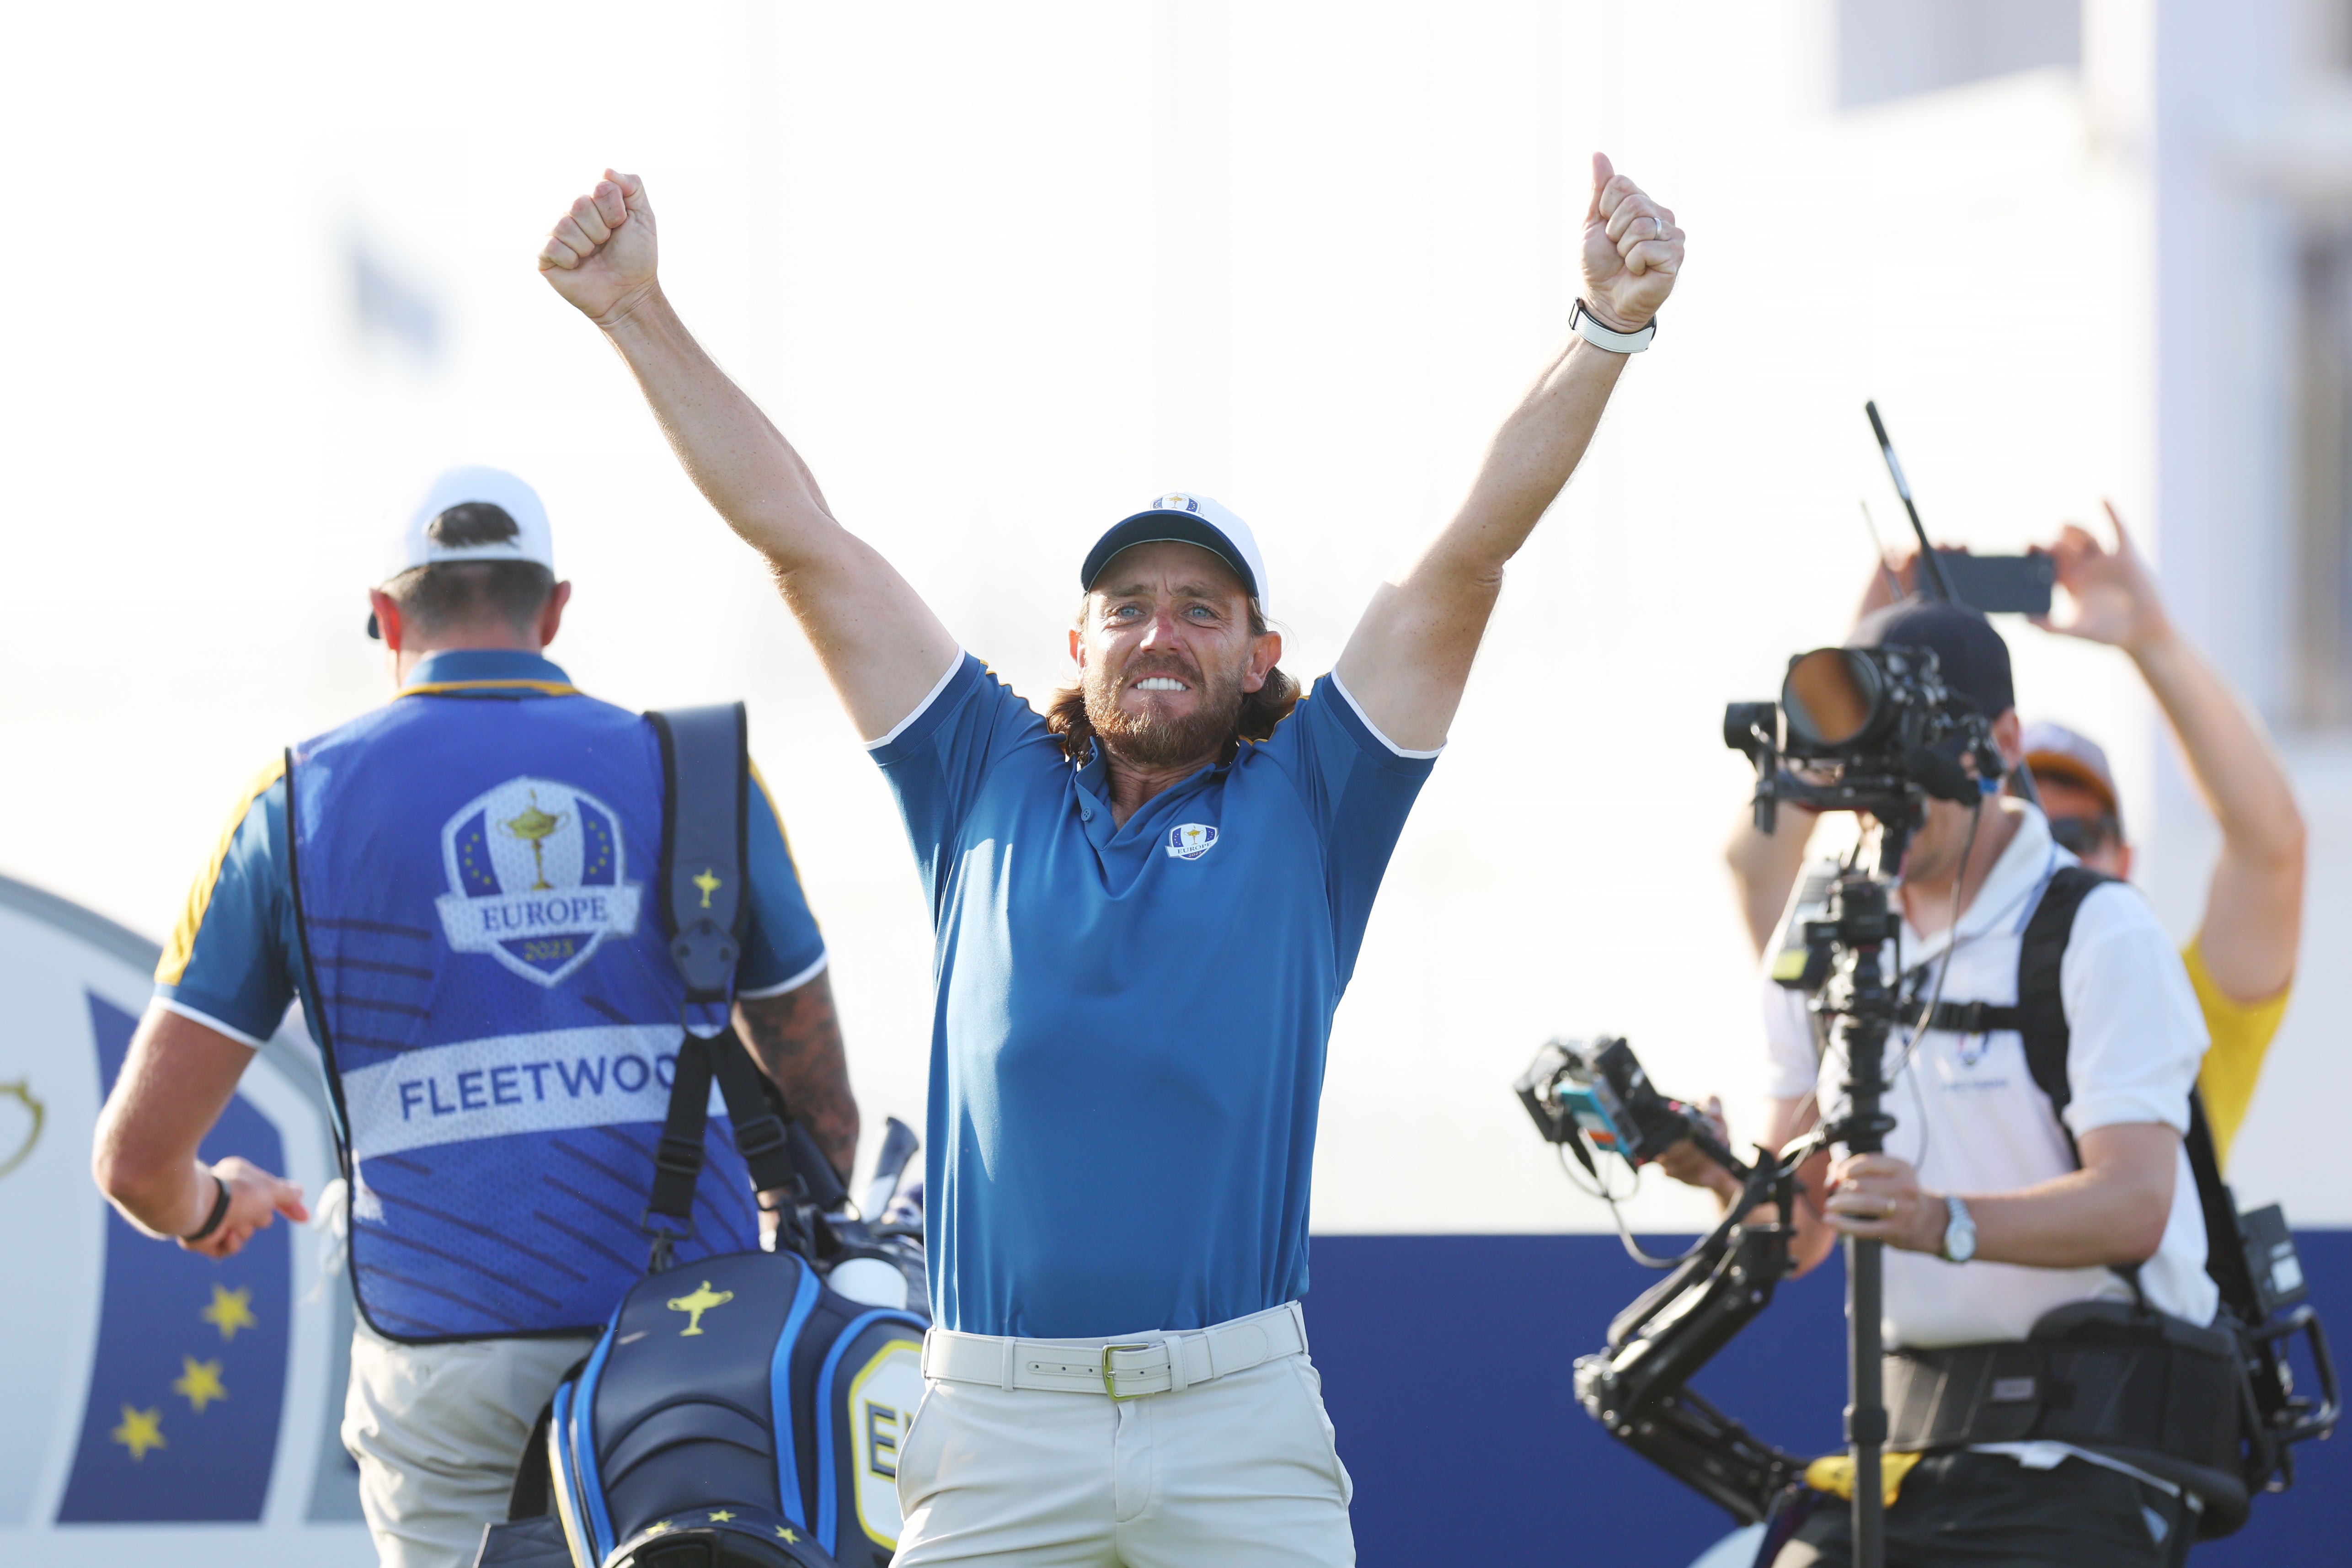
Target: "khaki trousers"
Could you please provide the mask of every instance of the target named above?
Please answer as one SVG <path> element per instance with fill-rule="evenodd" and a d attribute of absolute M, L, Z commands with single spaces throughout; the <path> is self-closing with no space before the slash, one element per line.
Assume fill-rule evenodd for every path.
<path fill-rule="evenodd" d="M 996 1387 L 932 1379 L 900 1445 L 898 1484 L 904 1521 L 894 1568 L 966 1563 L 1012 1568 L 1346 1568 L 1356 1561 L 1347 1506 L 1353 1489 L 1335 1450 L 1316 1369 L 1303 1353 L 1180 1391 L 1112 1401 L 1103 1395 Z"/>
<path fill-rule="evenodd" d="M 505 1520 L 515 1471 L 534 1421 L 565 1371 L 588 1353 L 594 1336 L 499 1339 L 415 1345 L 387 1341 L 361 1322 L 355 1333 L 341 1439 L 359 1465 L 361 1500 L 383 1568 L 471 1568 L 486 1525 Z"/>

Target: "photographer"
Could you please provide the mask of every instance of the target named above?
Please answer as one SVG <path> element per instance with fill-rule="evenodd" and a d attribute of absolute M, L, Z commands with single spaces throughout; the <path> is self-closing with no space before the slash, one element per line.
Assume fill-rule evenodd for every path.
<path fill-rule="evenodd" d="M 2043 630 L 2117 647 L 2129 655 L 2167 720 L 2191 779 L 2220 827 L 2221 844 L 2197 931 L 2181 951 L 2212 1041 L 2198 1081 L 2218 1151 L 2225 1162 L 2289 1000 L 2299 944 L 2305 857 L 2305 829 L 2285 769 L 2264 727 L 2216 668 L 2169 621 L 2153 577 L 2110 505 L 2116 548 L 2107 550 L 2086 530 L 2069 524 L 2049 550 L 2074 607 L 2067 619 L 2036 618 Z M 2062 727 L 2036 723 L 2018 741 L 2056 839 L 2092 869 L 2128 879 L 2135 857 L 2122 828 L 2117 790 L 2102 748 Z M 1805 854 L 1813 814 L 1792 807 L 1777 835 L 1759 834 L 1744 817 L 1726 850 L 1746 920 L 1759 954 L 1769 942 Z M 1886 573 L 1878 573 L 1862 604 L 1865 615 L 1890 601 Z M 1896 585 L 1909 588 L 1916 562 L 1906 559 L 1897 570 Z"/>
<path fill-rule="evenodd" d="M 2079 897 L 2058 968 L 2070 1095 L 2063 1109 L 2035 1082 L 2018 1029 L 1895 1030 L 1887 1042 L 1888 1110 L 1898 1121 L 1883 1155 L 1826 1151 L 1803 1166 L 1794 1226 L 1798 1271 L 1818 1265 L 1841 1234 L 1885 1241 L 1884 1331 L 1892 1356 L 2025 1339 L 2046 1312 L 2073 1301 L 2140 1299 L 2156 1311 L 2203 1325 L 2217 1312 L 2196 1188 L 2182 1146 L 2190 1087 L 2207 1040 L 2187 974 L 2150 911 L 2133 889 L 2108 882 L 2080 891 L 2068 877 L 2055 898 Z M 2046 1442 L 1955 1444 L 1916 1458 L 1890 1453 L 1886 1474 L 1901 1487 L 1885 1521 L 1889 1565 L 2170 1563 L 2193 1530 L 2190 1501 L 2176 1483 L 2104 1452 Z M 2025 935 L 2062 868 L 2075 864 L 2039 810 L 2021 800 L 1989 795 L 1971 807 L 1932 800 L 1900 865 L 1900 988 L 1920 1002 L 2017 1004 Z M 1948 688 L 1986 716 L 2004 753 L 2019 744 L 2007 649 L 1981 614 L 1957 605 L 1910 601 L 1867 616 L 1848 645 L 1932 648 Z M 1777 1149 L 1843 1112 L 1844 1061 L 1818 1042 L 1803 994 L 1768 982 L 1765 1007 L 1773 1103 L 1764 1142 Z M 1844 1563 L 1851 1546 L 1845 1510 L 1817 1508 L 1777 1561 L 1782 1568 Z M 1673 1176 L 1730 1197 L 1730 1181 L 1684 1145 L 1663 1162 Z"/>

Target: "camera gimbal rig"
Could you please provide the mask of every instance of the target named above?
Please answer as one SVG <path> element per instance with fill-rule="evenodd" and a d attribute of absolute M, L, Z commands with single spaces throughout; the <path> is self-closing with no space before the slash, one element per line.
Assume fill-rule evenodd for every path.
<path fill-rule="evenodd" d="M 1833 1143 L 1857 1153 L 1880 1152 L 1895 1122 L 1885 1111 L 1887 1040 L 1898 1021 L 1926 1029 L 1937 1003 L 1906 1003 L 1885 977 L 1901 967 L 1893 879 L 1931 798 L 1976 804 L 1999 789 L 2005 769 L 1986 716 L 1946 688 L 1933 651 L 1895 646 L 1818 650 L 1791 660 L 1780 701 L 1729 705 L 1723 737 L 1754 764 L 1756 826 L 1770 833 L 1780 803 L 1868 814 L 1874 826 L 1864 847 L 1832 873 L 1810 875 L 1796 896 L 1772 978 L 1809 996 L 1822 1043 L 1843 1056 L 1845 1113 L 1781 1151 L 1746 1164 L 1725 1146 L 1707 1117 L 1654 1090 L 1623 1040 L 1548 1044 L 1515 1088 L 1542 1133 L 1600 1179 L 1591 1146 L 1640 1166 L 1685 1140 L 1739 1181 L 1739 1193 L 1715 1230 L 1672 1263 L 1635 1257 L 1671 1272 L 1612 1321 L 1605 1349 L 1575 1363 L 1579 1402 L 1615 1437 L 1745 1522 L 1775 1520 L 1769 1552 L 1802 1515 L 1782 1511 L 1800 1497 L 1806 1461 L 1761 1439 L 1687 1387 L 1687 1380 L 1766 1306 L 1790 1267 L 1798 1170 Z M 2244 1493 L 2292 1484 L 2292 1445 L 2329 1433 L 2342 1410 L 2334 1367 L 2277 1206 L 2242 1215 L 2220 1175 L 2192 1093 L 2189 1154 L 2209 1233 L 2209 1263 L 2242 1362 L 2238 1507 L 2221 1534 L 2244 1520 Z M 1884 1568 L 1883 1449 L 1889 1432 L 1881 1357 L 1883 1242 L 1846 1237 L 1850 1394 L 1844 1429 L 1852 1462 L 1853 1563 L 1859 1568 Z M 1868 416 L 1920 544 L 1923 584 L 1932 598 L 1952 600 L 1951 585 L 1926 535 L 1874 405 Z M 2285 1351 L 2294 1337 L 2306 1340 L 2321 1389 L 2316 1399 L 2296 1393 Z M 2035 800 L 2030 775 L 2020 768 L 2012 780 L 2024 799 Z M 2214 1498 L 2232 1490 L 2231 1476 L 2217 1471 Z M 1749 1222 L 1766 1202 L 1778 1206 L 1772 1219 Z"/>
<path fill-rule="evenodd" d="M 1585 1139 L 1639 1164 L 1685 1137 L 1742 1185 L 1719 1226 L 1610 1324 L 1606 1348 L 1575 1363 L 1578 1401 L 1615 1437 L 1745 1522 L 1763 1521 L 1801 1479 L 1807 1461 L 1763 1440 L 1687 1386 L 1688 1379 L 1768 1305 L 1790 1266 L 1797 1170 L 1819 1149 L 1838 1142 L 1855 1151 L 1877 1151 L 1895 1122 L 1883 1112 L 1885 1044 L 1896 1018 L 1896 997 L 1883 977 L 1879 955 L 1895 932 L 1885 878 L 1849 869 L 1828 890 L 1826 918 L 1806 923 L 1809 957 L 1830 970 L 1814 1005 L 1846 1055 L 1849 1111 L 1775 1155 L 1760 1148 L 1754 1163 L 1743 1162 L 1721 1143 L 1704 1116 L 1655 1092 L 1622 1040 L 1605 1040 L 1590 1059 L 1561 1044 L 1548 1045 L 1517 1089 L 1548 1139 L 1564 1145 L 1591 1171 Z M 1882 1242 L 1846 1238 L 1850 1390 L 1844 1429 L 1853 1463 L 1854 1563 L 1873 1568 L 1883 1563 L 1882 1453 L 1888 1428 L 1882 1394 Z M 1765 1203 L 1776 1205 L 1776 1217 L 1758 1223 L 1750 1217 Z"/>
<path fill-rule="evenodd" d="M 1876 1153 L 1895 1123 L 1884 1111 L 1886 1043 L 1899 1014 L 1882 955 L 1897 936 L 1892 878 L 1930 797 L 1979 800 L 2002 769 L 1986 719 L 1950 699 L 1930 650 L 1895 648 L 1822 649 L 1792 660 L 1780 703 L 1735 704 L 1726 712 L 1725 740 L 1755 764 L 1757 825 L 1769 832 L 1780 801 L 1871 814 L 1874 862 L 1855 861 L 1802 894 L 1775 977 L 1812 995 L 1812 1009 L 1847 1064 L 1845 1113 L 1781 1152 L 1745 1163 L 1724 1145 L 1704 1116 L 1656 1092 L 1622 1040 L 1604 1040 L 1588 1056 L 1562 1044 L 1549 1045 L 1517 1087 L 1546 1137 L 1567 1147 L 1598 1176 L 1585 1142 L 1640 1164 L 1685 1138 L 1742 1184 L 1720 1225 L 1612 1323 L 1606 1349 L 1576 1364 L 1579 1401 L 1616 1437 L 1746 1522 L 1765 1519 L 1805 1470 L 1805 1461 L 1765 1442 L 1685 1386 L 1689 1377 L 1761 1311 L 1790 1268 L 1797 1170 L 1830 1144 Z M 1881 1330 L 1883 1242 L 1846 1238 L 1851 1396 L 1844 1424 L 1853 1463 L 1855 1563 L 1876 1568 L 1884 1562 L 1881 1458 L 1889 1423 L 1884 1406 Z M 1766 1202 L 1778 1206 L 1773 1219 L 1749 1222 Z"/>
<path fill-rule="evenodd" d="M 1816 1130 L 1813 1146 L 1842 1145 L 1854 1155 L 1881 1152 L 1895 1121 L 1885 1112 L 1886 1043 L 1899 1016 L 1900 997 L 1886 978 L 1885 948 L 1897 940 L 1900 916 L 1891 903 L 1894 875 L 1930 798 L 1979 801 L 2004 772 L 1987 717 L 1950 700 L 1930 651 L 1821 649 L 1792 661 L 1780 705 L 1736 703 L 1726 711 L 1725 741 L 1749 757 L 1756 769 L 1755 820 L 1759 831 L 1772 831 L 1780 801 L 1868 813 L 1876 824 L 1873 864 L 1851 862 L 1801 907 L 1799 922 L 1775 967 L 1775 977 L 1813 995 L 1811 1009 L 1845 1066 L 1845 1113 Z M 1853 1536 L 1856 1568 L 1879 1568 L 1884 1562 L 1882 1458 L 1889 1427 L 1882 1390 L 1883 1241 L 1847 1236 L 1845 1244 L 1850 1392 L 1843 1428 L 1853 1463 Z M 1800 774 L 1782 766 L 1787 756 L 1829 764 L 1825 773 Z"/>
<path fill-rule="evenodd" d="M 1688 1379 L 1768 1305 L 1791 1264 L 1788 1216 L 1796 1169 L 1819 1144 L 1810 1137 L 1780 1158 L 1744 1163 L 1721 1143 L 1704 1116 L 1655 1092 L 1623 1040 L 1603 1039 L 1589 1055 L 1570 1042 L 1549 1043 L 1515 1087 L 1547 1140 L 1564 1146 L 1599 1179 L 1585 1142 L 1638 1163 L 1686 1138 L 1741 1182 L 1741 1192 L 1716 1229 L 1612 1322 L 1605 1350 L 1576 1361 L 1574 1387 L 1579 1402 L 1616 1437 L 1746 1523 L 1762 1521 L 1802 1475 L 1807 1461 L 1765 1442 L 1686 1386 Z M 1780 1204 L 1780 1219 L 1750 1224 L 1748 1217 L 1766 1201 Z"/>

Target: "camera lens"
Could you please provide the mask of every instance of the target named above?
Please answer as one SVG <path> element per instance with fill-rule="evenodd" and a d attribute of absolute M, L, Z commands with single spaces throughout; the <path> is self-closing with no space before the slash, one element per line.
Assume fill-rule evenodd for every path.
<path fill-rule="evenodd" d="M 1867 735 L 1878 715 L 1884 692 L 1884 676 L 1873 662 L 1853 650 L 1822 647 L 1793 660 L 1784 685 L 1781 704 L 1790 733 L 1791 751 L 1816 752 L 1846 747 Z"/>

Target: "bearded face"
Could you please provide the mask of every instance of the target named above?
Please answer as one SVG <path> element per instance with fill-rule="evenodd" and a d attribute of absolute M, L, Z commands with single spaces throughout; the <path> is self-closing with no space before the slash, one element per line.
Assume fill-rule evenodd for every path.
<path fill-rule="evenodd" d="M 1124 762 L 1149 768 L 1179 768 L 1221 750 L 1235 736 L 1243 695 L 1239 670 L 1203 671 L 1181 650 L 1136 653 L 1121 669 L 1097 664 L 1086 669 L 1082 682 L 1087 717 L 1101 743 Z"/>
<path fill-rule="evenodd" d="M 1126 766 L 1154 770 L 1200 767 L 1213 762 L 1239 731 L 1245 693 L 1264 684 L 1281 646 L 1279 638 L 1258 624 L 1245 589 L 1222 559 L 1191 544 L 1156 540 L 1119 553 L 1094 586 L 1071 636 L 1071 651 L 1080 666 L 1079 694 L 1093 734 L 1112 758 Z"/>

